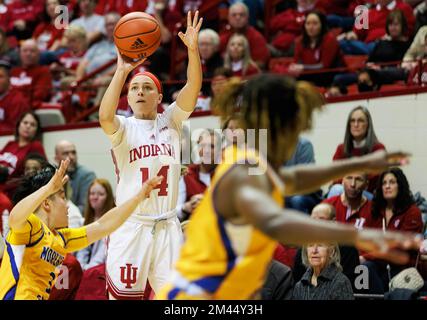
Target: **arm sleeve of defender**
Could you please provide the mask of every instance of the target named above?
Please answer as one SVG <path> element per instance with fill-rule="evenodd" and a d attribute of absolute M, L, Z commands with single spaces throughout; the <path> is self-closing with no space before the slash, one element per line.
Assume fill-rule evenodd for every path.
<path fill-rule="evenodd" d="M 71 253 L 72 252 L 77 251 L 88 246 L 87 231 L 86 226 L 79 228 L 67 228 L 61 229 L 57 231 L 59 235 L 60 235 L 64 242 L 64 248 L 65 248 L 67 252 Z"/>
<path fill-rule="evenodd" d="M 35 214 L 31 214 L 26 220 L 24 227 L 20 229 L 11 229 L 7 237 L 7 241 L 12 244 L 19 245 L 30 245 L 36 243 L 39 239 L 43 237 L 44 233 L 41 220 Z"/>

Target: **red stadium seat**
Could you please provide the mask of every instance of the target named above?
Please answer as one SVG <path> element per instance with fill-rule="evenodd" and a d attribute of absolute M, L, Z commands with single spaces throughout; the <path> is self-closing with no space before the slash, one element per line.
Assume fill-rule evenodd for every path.
<path fill-rule="evenodd" d="M 57 103 L 42 103 L 42 104 L 39 108 L 35 110 L 35 112 L 40 118 L 42 128 L 43 127 L 49 126 L 60 125 L 65 124 L 65 120 L 64 116 L 62 112 L 62 105 Z"/>

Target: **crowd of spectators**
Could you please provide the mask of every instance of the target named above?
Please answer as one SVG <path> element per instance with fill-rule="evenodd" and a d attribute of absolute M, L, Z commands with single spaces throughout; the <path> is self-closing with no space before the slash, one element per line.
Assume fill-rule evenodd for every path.
<path fill-rule="evenodd" d="M 426 83 L 427 29 L 427 2 L 422 0 L 298 0 L 276 1 L 271 5 L 262 0 L 243 1 L 229 0 L 218 1 L 215 6 L 204 0 L 145 0 L 141 1 L 83 0 L 7 0 L 2 2 L 0 10 L 0 67 L 8 71 L 10 90 L 21 91 L 28 102 L 8 101 L 8 108 L 0 116 L 0 127 L 3 131 L 22 112 L 26 109 L 36 110 L 50 104 L 59 104 L 67 121 L 91 107 L 95 116 L 78 118 L 82 120 L 96 120 L 96 109 L 110 80 L 114 66 L 97 73 L 98 68 L 115 59 L 116 53 L 112 35 L 115 24 L 122 15 L 134 11 L 145 11 L 157 19 L 161 29 L 161 45 L 140 69 L 148 70 L 158 75 L 165 85 L 165 103 L 171 101 L 181 84 L 175 82 L 185 78 L 185 67 L 176 34 L 188 10 L 200 9 L 204 17 L 204 23 L 199 42 L 205 81 L 200 96 L 200 110 L 211 110 L 209 98 L 212 94 L 209 84 L 219 68 L 231 69 L 231 76 L 249 77 L 260 72 L 279 72 L 315 83 L 329 97 L 342 96 L 351 93 L 375 91 L 394 86 L 420 85 Z M 356 57 L 364 66 L 363 70 L 354 70 L 350 61 Z M 124 100 L 119 109 L 124 112 L 130 111 Z"/>

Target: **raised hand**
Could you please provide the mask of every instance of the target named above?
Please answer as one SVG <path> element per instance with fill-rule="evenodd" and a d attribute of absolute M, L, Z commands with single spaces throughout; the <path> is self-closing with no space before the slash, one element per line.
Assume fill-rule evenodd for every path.
<path fill-rule="evenodd" d="M 70 161 L 67 157 L 67 159 L 61 161 L 59 169 L 57 169 L 55 173 L 47 185 L 50 193 L 53 194 L 59 191 L 63 186 L 69 179 L 68 175 L 66 175 L 66 172 Z"/>
<path fill-rule="evenodd" d="M 117 69 L 125 72 L 128 74 L 138 66 L 145 62 L 146 58 L 141 59 L 136 61 L 121 54 L 116 48 L 118 58 L 117 59 Z"/>
<path fill-rule="evenodd" d="M 183 42 L 187 47 L 190 50 L 197 50 L 198 48 L 198 34 L 202 24 L 203 20 L 203 18 L 199 18 L 199 11 L 197 11 L 196 10 L 193 21 L 192 18 L 191 11 L 189 11 L 187 17 L 187 26 L 185 34 L 181 32 L 178 33 L 178 35 Z"/>
<path fill-rule="evenodd" d="M 361 250 L 367 252 L 371 255 L 377 258 L 384 259 L 397 264 L 404 264 L 409 261 L 409 257 L 408 253 L 403 251 L 414 249 L 419 250 L 422 244 L 422 236 L 419 234 L 405 232 L 385 232 L 373 229 L 365 229 L 360 231 L 359 231 L 356 243 L 356 247 Z"/>

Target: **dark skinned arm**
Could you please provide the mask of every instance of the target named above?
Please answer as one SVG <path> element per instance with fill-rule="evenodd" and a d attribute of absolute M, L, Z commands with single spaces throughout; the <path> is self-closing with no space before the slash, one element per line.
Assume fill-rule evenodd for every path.
<path fill-rule="evenodd" d="M 298 194 L 305 194 L 316 191 L 323 185 L 333 180 L 339 179 L 348 174 L 355 172 L 380 173 L 391 166 L 398 166 L 407 163 L 408 154 L 400 152 L 389 153 L 384 150 L 380 150 L 362 157 L 356 157 L 348 159 L 335 161 L 328 165 L 301 165 L 290 168 L 280 168 L 279 175 L 286 185 L 285 195 L 288 196 Z"/>
<path fill-rule="evenodd" d="M 265 234 L 285 244 L 304 245 L 316 242 L 335 242 L 345 245 L 353 245 L 362 250 L 373 252 L 378 257 L 391 260 L 396 263 L 405 263 L 408 258 L 407 254 L 393 249 L 398 248 L 408 249 L 417 248 L 421 245 L 420 239 L 413 234 L 408 234 L 391 232 L 385 233 L 381 231 L 367 229 L 363 230 L 358 230 L 354 227 L 327 221 L 323 221 L 312 219 L 306 215 L 293 210 L 281 208 L 270 196 L 271 188 L 270 182 L 265 175 L 249 176 L 248 172 L 249 166 L 238 165 L 218 182 L 214 200 L 219 212 L 228 221 L 235 224 L 251 224 Z M 218 199 L 218 195 L 230 194 L 230 197 Z"/>

